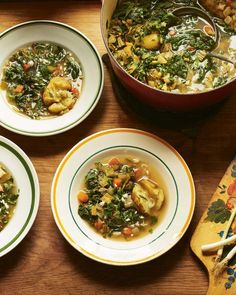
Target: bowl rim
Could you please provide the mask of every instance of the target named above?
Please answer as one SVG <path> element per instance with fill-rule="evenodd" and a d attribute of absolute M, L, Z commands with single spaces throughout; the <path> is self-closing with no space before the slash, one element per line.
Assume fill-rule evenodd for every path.
<path fill-rule="evenodd" d="M 107 18 L 105 22 L 104 17 L 104 10 L 105 2 L 108 0 L 102 0 L 102 4 L 100 12 L 100 25 L 103 42 L 105 46 L 109 56 L 123 74 L 125 74 L 129 78 L 140 85 L 140 86 L 145 88 L 146 87 L 151 91 L 156 92 L 156 91 L 161 93 L 164 95 L 168 94 L 166 95 L 183 96 L 199 96 L 200 100 L 201 98 L 201 94 L 209 94 L 213 93 L 218 90 L 226 87 L 230 84 L 236 81 L 236 74 L 233 79 L 222 85 L 212 89 L 205 91 L 198 92 L 182 93 L 177 93 L 169 91 L 165 91 L 157 88 L 152 87 L 145 83 L 135 78 L 124 69 L 118 62 L 113 55 L 108 45 L 106 33 L 103 29 L 103 22 L 108 23 L 106 22 L 111 22 Z M 120 0 L 117 0 L 117 6 L 119 1 Z"/>
<path fill-rule="evenodd" d="M 32 201 L 30 209 L 27 217 L 28 218 L 24 217 L 24 225 L 17 231 L 18 233 L 5 245 L 0 247 L 0 257 L 1 257 L 8 253 L 16 247 L 26 236 L 30 230 L 33 225 L 37 215 L 39 207 L 40 199 L 40 188 L 38 176 L 33 164 L 29 157 L 26 154 L 19 146 L 12 141 L 5 137 L 0 135 L 0 145 L 10 153 L 17 157 L 17 158 L 22 165 L 26 172 L 30 183 L 32 196 L 31 197 Z M 13 175 L 17 183 L 18 183 L 17 179 L 19 178 L 19 175 Z M 5 230 L 7 231 L 7 226 L 2 231 L 3 235 Z M 14 214 L 13 217 L 14 219 Z"/>
<path fill-rule="evenodd" d="M 4 122 L 0 121 L 0 126 L 1 126 L 13 132 L 18 134 L 36 137 L 49 136 L 57 134 L 62 133 L 71 129 L 80 123 L 84 120 L 89 116 L 96 106 L 98 102 L 101 97 L 104 86 L 104 69 L 102 60 L 100 55 L 97 49 L 90 39 L 83 33 L 75 28 L 65 23 L 52 20 L 42 19 L 32 20 L 24 22 L 14 25 L 0 33 L 0 40 L 6 35 L 20 28 L 30 25 L 41 25 L 39 24 L 54 25 L 63 28 L 65 28 L 73 32 L 82 38 L 88 45 L 93 51 L 97 60 L 100 73 L 100 77 L 99 86 L 96 94 L 92 102 L 82 115 L 78 118 L 69 124 L 61 128 L 49 131 L 42 132 L 42 131 L 35 132 L 31 131 L 27 131 L 20 129 L 18 129 L 13 126 L 11 126 Z M 60 117 L 63 118 L 63 115 Z"/>
<path fill-rule="evenodd" d="M 192 219 L 195 207 L 196 197 L 195 187 L 193 178 L 190 170 L 188 166 L 182 156 L 177 152 L 175 148 L 165 141 L 156 135 L 149 132 L 137 129 L 131 128 L 112 128 L 95 133 L 81 140 L 74 145 L 67 153 L 63 158 L 58 166 L 56 171 L 54 175 L 51 187 L 51 207 L 54 219 L 55 222 L 62 235 L 72 247 L 89 258 L 102 263 L 111 265 L 122 266 L 135 265 L 144 263 L 159 257 L 168 251 L 178 243 L 183 236 L 187 230 L 189 226 Z M 124 133 L 122 132 L 130 133 L 134 133 L 138 135 L 142 135 L 150 137 L 151 139 L 159 141 L 160 143 L 164 145 L 176 156 L 178 160 L 183 166 L 186 173 L 190 189 L 191 194 L 190 199 L 190 206 L 188 212 L 188 216 L 185 221 L 180 231 L 175 239 L 171 243 L 167 244 L 165 248 L 160 250 L 153 254 L 140 259 L 135 260 L 127 262 L 125 261 L 119 261 L 111 260 L 101 257 L 90 252 L 82 247 L 76 243 L 67 231 L 60 217 L 56 203 L 56 191 L 61 173 L 63 169 L 66 165 L 67 161 L 70 161 L 70 157 L 81 147 L 85 145 L 90 141 L 99 137 L 108 135 L 114 133 Z"/>

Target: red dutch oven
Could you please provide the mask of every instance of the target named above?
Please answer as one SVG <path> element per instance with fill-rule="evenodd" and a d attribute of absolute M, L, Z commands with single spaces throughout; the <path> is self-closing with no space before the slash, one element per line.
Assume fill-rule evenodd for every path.
<path fill-rule="evenodd" d="M 101 27 L 103 39 L 105 45 L 108 53 L 113 70 L 121 83 L 131 94 L 139 100 L 157 109 L 181 112 L 191 111 L 205 108 L 213 105 L 232 95 L 236 87 L 236 80 L 234 79 L 222 86 L 206 92 L 183 94 L 172 93 L 153 88 L 137 80 L 125 71 L 114 58 L 108 46 L 107 37 L 110 20 L 119 0 L 102 0 L 101 19 Z"/>

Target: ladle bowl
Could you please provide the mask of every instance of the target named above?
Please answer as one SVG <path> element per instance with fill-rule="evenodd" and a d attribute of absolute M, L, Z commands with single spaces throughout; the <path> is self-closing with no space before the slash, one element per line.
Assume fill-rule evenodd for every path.
<path fill-rule="evenodd" d="M 215 43 L 214 47 L 212 47 L 212 50 L 217 47 L 219 39 L 219 32 L 217 27 L 214 21 L 210 15 L 205 11 L 199 8 L 188 6 L 184 7 L 183 7 L 175 9 L 172 13 L 176 16 L 184 16 L 189 15 L 198 16 L 204 19 L 212 28 L 214 32 L 214 35 L 211 37 L 214 39 Z"/>

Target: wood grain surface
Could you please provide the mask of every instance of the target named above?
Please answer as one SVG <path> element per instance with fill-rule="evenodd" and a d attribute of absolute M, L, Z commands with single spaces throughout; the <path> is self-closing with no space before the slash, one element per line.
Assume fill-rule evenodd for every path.
<path fill-rule="evenodd" d="M 207 269 L 209 274 L 209 287 L 207 295 L 236 295 L 236 286 L 233 279 L 233 283 L 229 285 L 229 268 L 223 268 L 219 275 L 216 275 L 215 269 L 217 265 L 216 262 L 217 251 L 202 252 L 201 246 L 216 242 L 220 240 L 219 232 L 220 233 L 224 232 L 229 221 L 225 220 L 217 223 L 212 221 L 208 219 L 209 213 L 209 208 L 212 208 L 212 204 L 220 201 L 227 204 L 228 200 L 232 200 L 230 191 L 233 186 L 235 181 L 235 176 L 233 172 L 232 174 L 233 169 L 236 165 L 236 160 L 234 159 L 230 164 L 219 184 L 210 201 L 209 204 L 201 218 L 197 227 L 191 239 L 190 245 L 192 250 L 196 255 L 200 259 Z M 235 222 L 233 220 L 231 227 L 234 229 Z"/>
<path fill-rule="evenodd" d="M 20 146 L 32 160 L 39 176 L 41 193 L 40 207 L 35 223 L 25 239 L 11 252 L 0 259 L 0 295 L 22 294 L 26 295 L 37 294 L 80 294 L 87 295 L 100 294 L 107 295 L 113 294 L 134 295 L 138 294 L 161 295 L 199 295 L 206 294 L 208 283 L 207 275 L 203 267 L 191 251 L 189 245 L 192 234 L 214 191 L 235 153 L 236 133 L 236 95 L 232 95 L 219 109 L 199 122 L 191 129 L 186 121 L 186 128 L 173 128 L 179 125 L 170 126 L 149 120 L 141 114 L 137 115 L 131 108 L 115 96 L 113 90 L 109 73 L 105 66 L 105 83 L 104 90 L 99 103 L 90 116 L 78 126 L 67 132 L 59 135 L 41 138 L 34 138 L 15 134 L 0 127 L 0 134 L 10 139 Z M 68 150 L 80 140 L 93 133 L 102 130 L 117 127 L 129 127 L 137 128 L 152 132 L 166 140 L 177 149 L 184 158 L 192 171 L 196 187 L 196 207 L 192 222 L 185 235 L 177 245 L 161 257 L 150 262 L 141 265 L 128 267 L 114 267 L 101 264 L 86 258 L 71 247 L 61 235 L 53 219 L 50 206 L 50 189 L 53 176 L 58 165 Z M 78 29 L 89 37 L 98 49 L 102 56 L 105 52 L 100 30 L 100 1 L 16 1 L 0 1 L 0 32 L 20 22 L 36 19 L 49 19 L 64 22 Z"/>

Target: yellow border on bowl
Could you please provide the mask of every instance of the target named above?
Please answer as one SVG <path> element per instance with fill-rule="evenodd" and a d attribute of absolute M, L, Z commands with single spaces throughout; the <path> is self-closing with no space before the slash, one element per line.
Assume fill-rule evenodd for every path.
<path fill-rule="evenodd" d="M 187 165 L 182 157 L 172 146 L 162 139 L 155 135 L 148 132 L 136 129 L 122 128 L 116 128 L 103 131 L 96 133 L 88 137 L 81 141 L 72 148 L 64 158 L 61 163 L 56 172 L 53 183 L 52 190 L 52 203 L 54 215 L 56 222 L 59 226 L 62 233 L 69 243 L 75 248 L 88 257 L 100 262 L 108 264 L 117 265 L 131 265 L 143 263 L 158 257 L 162 254 L 166 252 L 179 241 L 187 229 L 192 217 L 195 205 L 195 189 L 193 179 L 190 171 Z M 172 241 L 170 245 L 164 249 L 150 256 L 137 260 L 127 262 L 119 261 L 120 262 L 104 259 L 93 254 L 78 246 L 68 233 L 63 225 L 58 213 L 56 202 L 56 189 L 60 175 L 65 165 L 70 158 L 80 147 L 84 145 L 88 142 L 100 136 L 112 133 L 118 133 L 120 132 L 135 133 L 143 135 L 148 136 L 160 142 L 170 149 L 178 158 L 182 164 L 185 170 L 189 180 L 191 192 L 191 204 L 188 216 L 186 221 L 184 225 L 176 238 L 176 243 Z"/>

